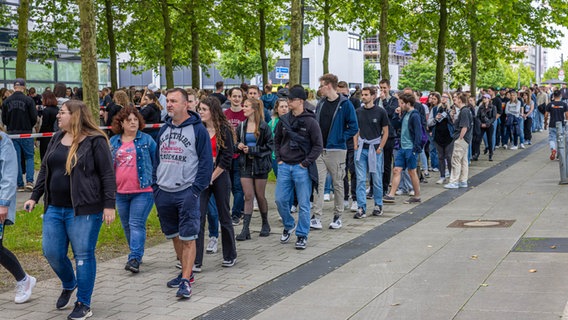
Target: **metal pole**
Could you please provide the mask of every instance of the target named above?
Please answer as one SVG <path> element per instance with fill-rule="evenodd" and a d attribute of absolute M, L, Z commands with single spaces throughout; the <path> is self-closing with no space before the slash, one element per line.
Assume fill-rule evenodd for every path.
<path fill-rule="evenodd" d="M 566 142 L 564 129 L 563 122 L 559 121 L 556 124 L 556 129 L 557 133 L 556 133 L 558 156 L 559 160 L 560 176 L 560 180 L 559 184 L 568 184 L 568 176 L 566 168 L 566 147 L 565 142 Z"/>

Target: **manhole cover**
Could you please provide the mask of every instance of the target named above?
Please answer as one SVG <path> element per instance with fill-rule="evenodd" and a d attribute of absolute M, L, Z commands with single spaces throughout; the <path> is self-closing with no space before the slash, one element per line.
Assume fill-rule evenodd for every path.
<path fill-rule="evenodd" d="M 504 228 L 509 227 L 517 220 L 457 220 L 453 222 L 447 227 L 454 228 Z"/>

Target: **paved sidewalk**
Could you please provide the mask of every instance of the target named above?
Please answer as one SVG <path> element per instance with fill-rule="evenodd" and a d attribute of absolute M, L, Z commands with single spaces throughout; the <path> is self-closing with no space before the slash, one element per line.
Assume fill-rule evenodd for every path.
<path fill-rule="evenodd" d="M 432 172 L 428 184 L 422 184 L 424 201 L 440 195 L 456 199 L 436 208 L 434 213 L 335 270 L 312 280 L 304 287 L 293 288 L 293 293 L 261 310 L 252 310 L 257 319 L 281 318 L 298 319 L 545 319 L 559 319 L 567 301 L 568 277 L 564 271 L 568 258 L 567 253 L 528 253 L 510 252 L 520 237 L 568 237 L 566 210 L 561 201 L 567 199 L 567 187 L 558 185 L 558 163 L 547 160 L 547 149 L 542 143 L 525 151 L 498 150 L 493 163 L 483 160 L 473 163 L 469 173 L 472 177 L 505 159 L 521 154 L 530 154 L 510 167 L 500 166 L 500 173 L 469 190 L 447 191 L 434 183 L 439 176 Z M 148 248 L 139 274 L 133 275 L 123 270 L 126 256 L 98 264 L 98 273 L 92 305 L 94 319 L 190 319 L 202 315 L 206 318 L 222 308 L 229 310 L 247 296 L 276 284 L 295 270 L 304 270 L 330 252 L 338 252 L 366 232 L 391 228 L 391 223 L 413 215 L 406 212 L 414 206 L 401 204 L 405 197 L 397 197 L 397 205 L 386 205 L 384 217 L 353 220 L 351 212 L 346 211 L 343 218 L 344 227 L 339 230 L 312 231 L 306 251 L 295 251 L 293 244 L 281 245 L 278 238 L 281 230 L 274 204 L 270 204 L 272 236 L 259 239 L 260 217 L 253 215 L 253 240 L 238 243 L 238 264 L 232 268 L 221 268 L 221 254 L 206 255 L 202 273 L 197 274 L 190 301 L 176 301 L 174 289 L 167 288 L 164 284 L 179 272 L 175 267 L 175 257 L 170 243 Z M 54 303 L 61 290 L 57 279 L 39 282 L 30 302 L 22 305 L 12 304 L 13 292 L 1 293 L 0 319 L 64 319 L 71 310 L 55 311 Z M 447 228 L 455 219 L 516 219 L 511 227 L 474 229 Z M 244 318 L 229 312 L 219 319 Z M 535 143 L 546 138 L 544 134 L 536 134 Z M 329 212 L 322 223 L 329 223 L 332 217 Z M 272 196 L 274 186 L 270 185 L 267 194 Z M 331 203 L 326 203 L 327 212 L 331 211 Z M 417 211 L 430 205 L 426 201 Z M 530 274 L 530 268 L 538 271 Z"/>

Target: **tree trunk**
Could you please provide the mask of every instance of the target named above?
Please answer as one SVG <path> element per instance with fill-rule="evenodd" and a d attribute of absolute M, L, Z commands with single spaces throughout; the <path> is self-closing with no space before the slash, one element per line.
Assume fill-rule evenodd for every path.
<path fill-rule="evenodd" d="M 475 96 L 476 91 L 476 87 L 477 65 L 478 61 L 477 48 L 477 42 L 475 38 L 473 30 L 472 29 L 470 37 L 471 53 L 471 59 L 470 80 L 470 90 L 471 94 Z"/>
<path fill-rule="evenodd" d="M 201 84 L 200 62 L 199 51 L 200 42 L 199 35 L 198 23 L 196 19 L 191 19 L 190 27 L 191 29 L 191 47 L 192 52 L 191 61 L 192 83 L 192 88 L 199 89 Z M 195 1 L 192 1 L 191 5 L 189 9 L 189 16 L 194 18 L 195 14 Z"/>
<path fill-rule="evenodd" d="M 291 0 L 291 20 L 290 27 L 291 25 L 290 34 L 290 74 L 289 78 L 290 86 L 301 84 L 301 73 L 302 53 L 301 48 L 302 50 L 301 36 L 303 21 L 302 15 L 301 0 Z"/>
<path fill-rule="evenodd" d="M 439 29 L 439 33 L 437 43 L 436 75 L 435 84 L 435 90 L 438 92 L 444 92 L 444 80 L 445 58 L 445 51 L 447 39 L 447 25 L 448 21 L 447 4 L 447 0 L 440 0 L 440 12 Z"/>
<path fill-rule="evenodd" d="M 259 4 L 260 41 L 259 45 L 261 62 L 262 70 L 262 80 L 263 86 L 269 84 L 268 73 L 268 60 L 266 48 L 266 25 L 265 14 L 264 1 L 261 0 Z M 263 88 L 260 89 L 263 90 Z"/>
<path fill-rule="evenodd" d="M 29 0 L 20 0 L 20 5 L 17 10 L 18 14 L 18 31 L 16 65 L 16 77 L 26 79 L 26 72 L 27 56 L 29 36 L 28 35 L 29 6 Z"/>
<path fill-rule="evenodd" d="M 81 57 L 81 64 L 83 91 L 83 98 L 86 105 L 91 109 L 94 119 L 99 119 L 98 81 L 97 59 L 96 48 L 96 15 L 93 1 L 89 0 L 78 0 L 80 25 Z"/>
<path fill-rule="evenodd" d="M 111 87 L 113 92 L 117 90 L 118 86 L 118 82 L 117 75 L 118 72 L 117 67 L 117 62 L 116 41 L 113 27 L 114 23 L 112 8 L 112 0 L 105 0 L 105 11 L 107 30 L 108 41 L 109 47 L 110 69 L 110 73 Z"/>
<path fill-rule="evenodd" d="M 380 58 L 381 79 L 390 79 L 389 66 L 388 68 L 389 60 L 389 53 L 388 30 L 388 18 L 389 4 L 389 0 L 381 0 L 381 10 L 379 32 Z"/>
<path fill-rule="evenodd" d="M 170 14 L 167 0 L 161 0 L 161 11 L 163 20 L 164 30 L 164 60 L 165 66 L 166 86 L 168 89 L 174 87 L 173 66 L 173 44 L 172 40 L 173 30 L 170 19 Z"/>
<path fill-rule="evenodd" d="M 323 34 L 324 40 L 323 65 L 323 74 L 329 73 L 329 52 L 330 48 L 329 29 L 329 19 L 331 19 L 330 12 L 330 8 L 329 1 L 325 0 L 323 8 L 325 17 L 323 21 Z"/>

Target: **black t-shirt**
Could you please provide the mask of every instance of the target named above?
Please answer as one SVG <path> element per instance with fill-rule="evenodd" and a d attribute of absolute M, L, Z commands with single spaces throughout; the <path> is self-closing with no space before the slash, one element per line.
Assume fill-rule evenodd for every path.
<path fill-rule="evenodd" d="M 333 117 L 335 113 L 339 103 L 340 97 L 338 97 L 335 101 L 330 101 L 325 98 L 322 105 L 319 118 L 319 122 L 322 134 L 324 149 L 327 145 L 328 135 L 331 129 L 332 125 Z"/>
<path fill-rule="evenodd" d="M 449 128 L 450 110 L 449 108 L 438 107 L 433 115 L 434 119 L 438 113 L 442 113 L 443 115 L 442 120 L 438 121 L 436 119 L 435 128 L 434 141 L 439 145 L 444 147 L 448 145 L 453 141 L 453 137 L 450 134 Z M 443 113 L 445 112 L 445 116 Z"/>
<path fill-rule="evenodd" d="M 222 105 L 227 99 L 223 94 L 215 92 L 216 93 L 212 93 L 211 96 L 216 97 L 221 103 Z"/>
<path fill-rule="evenodd" d="M 503 107 L 501 98 L 499 96 L 495 96 L 492 100 L 492 104 L 496 107 L 496 113 L 501 115 L 502 113 L 503 115 Z"/>
<path fill-rule="evenodd" d="M 64 207 L 72 207 L 71 194 L 70 176 L 66 174 L 65 168 L 70 146 L 64 146 L 62 143 L 58 143 L 54 151 L 50 153 L 49 157 L 47 159 L 47 165 L 49 169 L 49 173 L 48 182 L 49 188 L 48 201 L 49 205 Z"/>
<path fill-rule="evenodd" d="M 554 128 L 556 127 L 556 122 L 561 121 L 562 123 L 565 119 L 565 112 L 568 112 L 568 105 L 565 103 L 561 101 L 553 101 L 548 104 L 546 108 L 546 112 L 550 113 L 549 127 Z"/>
<path fill-rule="evenodd" d="M 382 136 L 383 127 L 388 126 L 389 124 L 386 111 L 382 108 L 377 106 L 373 106 L 372 108 L 368 109 L 365 107 L 358 108 L 356 111 L 357 118 L 359 126 L 359 135 L 363 138 L 367 140 L 372 140 Z"/>

